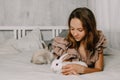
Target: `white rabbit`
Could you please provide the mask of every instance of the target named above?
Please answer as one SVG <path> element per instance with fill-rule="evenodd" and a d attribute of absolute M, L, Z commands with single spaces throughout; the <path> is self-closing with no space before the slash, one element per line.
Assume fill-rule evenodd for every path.
<path fill-rule="evenodd" d="M 61 73 L 62 66 L 69 64 L 78 64 L 82 65 L 86 67 L 88 67 L 86 63 L 82 61 L 78 61 L 68 62 L 63 62 L 65 57 L 65 56 L 69 55 L 67 53 L 63 55 L 58 59 L 53 60 L 53 63 L 52 61 L 51 67 L 52 71 L 56 72 L 57 73 Z"/>

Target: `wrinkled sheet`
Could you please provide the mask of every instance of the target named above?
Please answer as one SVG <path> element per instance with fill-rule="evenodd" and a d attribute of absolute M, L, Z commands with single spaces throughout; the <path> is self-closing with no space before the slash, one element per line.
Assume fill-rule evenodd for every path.
<path fill-rule="evenodd" d="M 91 73 L 82 75 L 71 75 L 67 76 L 60 74 L 53 73 L 50 69 L 50 64 L 38 65 L 34 64 L 30 62 L 33 52 L 26 51 L 22 52 L 17 52 L 17 51 L 12 53 L 12 52 L 9 51 L 8 53 L 6 51 L 5 54 L 0 54 L 0 80 L 120 80 L 120 76 L 119 78 L 120 72 L 120 51 L 119 51 L 112 49 L 108 49 L 106 52 L 105 57 L 104 55 L 105 66 L 104 71 L 100 72 Z M 10 55 L 9 53 L 10 52 Z"/>

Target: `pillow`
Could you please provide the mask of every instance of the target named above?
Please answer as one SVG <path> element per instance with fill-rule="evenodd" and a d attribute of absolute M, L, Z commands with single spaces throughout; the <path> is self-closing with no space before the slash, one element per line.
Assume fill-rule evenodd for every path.
<path fill-rule="evenodd" d="M 20 51 L 35 51 L 39 49 L 43 48 L 42 42 L 43 43 L 40 30 L 38 29 L 36 29 L 34 30 L 29 33 L 24 37 L 20 39 L 14 41 L 11 45 L 15 48 Z"/>
<path fill-rule="evenodd" d="M 0 54 L 10 54 L 19 53 L 19 51 L 15 49 L 10 45 L 0 45 Z"/>

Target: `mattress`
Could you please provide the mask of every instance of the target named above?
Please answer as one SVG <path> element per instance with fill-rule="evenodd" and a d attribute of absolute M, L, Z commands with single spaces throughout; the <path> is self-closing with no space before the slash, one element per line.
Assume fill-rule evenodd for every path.
<path fill-rule="evenodd" d="M 21 33 L 20 35 L 14 36 L 15 38 L 16 39 L 11 39 L 4 43 L 3 44 L 2 46 L 0 43 L 0 80 L 120 80 L 120 76 L 119 78 L 120 72 L 120 51 L 118 50 L 113 49 L 108 47 L 104 52 L 104 71 L 91 73 L 80 75 L 68 75 L 68 76 L 56 73 L 53 72 L 50 68 L 51 64 L 45 64 L 39 65 L 31 63 L 31 59 L 34 52 L 40 48 L 40 44 L 41 36 L 39 30 L 33 30 L 29 35 L 23 36 L 21 39 Z M 8 30 L 10 28 L 10 30 L 14 28 L 15 28 L 14 35 L 17 35 L 16 34 L 16 32 L 24 32 L 23 35 L 25 32 L 25 31 L 21 31 L 21 29 L 29 29 L 28 27 L 19 27 L 18 30 L 16 31 L 16 27 L 12 27 L 12 28 L 8 27 L 4 29 Z M 54 33 L 55 31 L 53 30 L 52 30 L 54 34 L 53 33 L 53 37 L 55 37 Z M 2 30 L 5 28 L 3 27 L 0 29 Z M 45 27 L 39 27 L 43 29 Z M 34 27 L 30 28 L 30 29 L 34 29 L 32 28 Z M 56 31 L 58 32 L 60 31 L 58 30 Z M 56 37 L 58 35 L 57 33 Z M 49 27 L 45 28 L 46 29 Z M 55 29 L 54 27 L 53 29 Z M 20 31 L 19 29 L 20 28 Z"/>
<path fill-rule="evenodd" d="M 6 54 L 4 50 L 4 54 L 0 54 L 0 80 L 119 80 L 120 78 L 119 79 L 120 69 L 120 61 L 119 63 L 120 59 L 119 57 L 120 55 L 120 51 L 115 50 L 113 49 L 109 49 L 106 53 L 105 55 L 104 53 L 104 63 L 105 61 L 104 71 L 100 72 L 91 73 L 82 75 L 68 75 L 68 76 L 60 74 L 57 74 L 51 71 L 50 66 L 50 64 L 46 64 L 40 65 L 34 64 L 30 62 L 31 60 L 31 58 L 33 54 L 33 52 L 29 51 L 22 51 L 24 52 L 17 51 L 13 51 L 13 53 L 7 50 L 6 49 Z"/>

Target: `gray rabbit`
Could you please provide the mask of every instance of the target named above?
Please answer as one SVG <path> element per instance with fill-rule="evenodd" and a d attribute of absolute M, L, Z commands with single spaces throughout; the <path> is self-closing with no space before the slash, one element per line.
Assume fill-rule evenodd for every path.
<path fill-rule="evenodd" d="M 54 56 L 51 50 L 51 45 L 48 45 L 48 46 L 44 43 L 43 42 L 43 47 L 44 48 L 40 49 L 33 54 L 31 61 L 31 63 L 38 64 L 47 64 L 51 63 L 54 58 Z"/>

